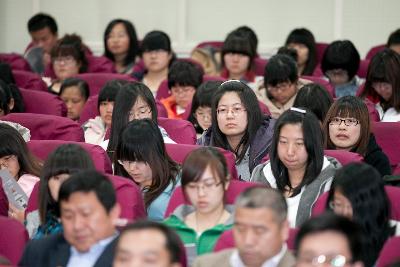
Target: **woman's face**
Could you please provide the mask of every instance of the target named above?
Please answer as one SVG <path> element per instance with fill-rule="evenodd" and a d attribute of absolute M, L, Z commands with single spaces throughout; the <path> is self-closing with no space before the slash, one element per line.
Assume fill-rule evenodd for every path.
<path fill-rule="evenodd" d="M 330 83 L 334 86 L 339 86 L 345 84 L 349 82 L 349 77 L 347 71 L 343 69 L 334 69 L 326 71 L 325 75 L 328 77 Z"/>
<path fill-rule="evenodd" d="M 307 166 L 308 156 L 304 141 L 303 130 L 301 124 L 297 123 L 298 124 L 287 124 L 282 127 L 279 134 L 278 144 L 277 148 L 278 156 L 289 172 L 297 171 L 301 171 L 305 172 L 306 166 Z"/>
<path fill-rule="evenodd" d="M 207 166 L 198 182 L 192 182 L 187 184 L 184 189 L 187 196 L 190 202 L 196 210 L 198 212 L 204 214 L 208 214 L 213 212 L 220 208 L 222 208 L 224 204 L 223 200 L 224 198 L 224 189 L 221 183 L 219 178 L 214 175 L 210 167 L 211 166 Z"/>
<path fill-rule="evenodd" d="M 172 54 L 164 50 L 161 49 L 157 50 L 143 52 L 142 56 L 145 67 L 148 71 L 149 72 L 161 72 L 167 69 L 170 61 L 172 57 Z"/>
<path fill-rule="evenodd" d="M 130 112 L 129 113 L 129 121 L 131 121 L 135 119 L 139 120 L 146 119 L 152 119 L 152 112 L 150 106 L 144 100 L 142 97 L 137 97 L 137 99 Z"/>
<path fill-rule="evenodd" d="M 297 43 L 290 43 L 286 46 L 289 48 L 294 49 L 297 51 L 297 56 L 298 56 L 297 60 L 297 64 L 300 66 L 304 66 L 306 63 L 308 59 L 309 55 L 309 50 L 307 46 L 303 44 Z"/>
<path fill-rule="evenodd" d="M 212 123 L 211 107 L 205 106 L 201 106 L 197 108 L 194 115 L 200 127 L 204 130 L 205 130 L 212 126 L 211 125 Z"/>
<path fill-rule="evenodd" d="M 53 67 L 56 77 L 61 81 L 66 80 L 64 79 L 70 78 L 78 74 L 79 74 L 79 70 L 81 66 L 81 63 L 76 60 L 73 56 L 60 56 L 53 59 Z"/>
<path fill-rule="evenodd" d="M 152 182 L 152 170 L 150 166 L 146 162 L 138 161 L 133 161 L 119 160 L 121 161 L 117 161 L 122 165 L 125 170 L 134 181 L 136 183 L 142 188 L 148 186 L 150 186 Z"/>
<path fill-rule="evenodd" d="M 374 82 L 373 81 L 372 86 L 378 95 L 380 95 L 384 100 L 389 101 L 392 96 L 392 92 L 393 92 L 391 84 L 386 82 Z"/>
<path fill-rule="evenodd" d="M 65 88 L 60 96 L 67 108 L 67 117 L 73 120 L 78 120 L 86 102 L 86 100 L 82 94 L 78 86 L 71 86 L 66 88 Z"/>
<path fill-rule="evenodd" d="M 286 104 L 297 92 L 297 86 L 295 82 L 283 82 L 276 85 L 277 86 L 268 85 L 267 88 L 268 91 L 275 101 L 282 105 Z"/>
<path fill-rule="evenodd" d="M 105 124 L 108 129 L 111 125 L 112 119 L 112 114 L 114 105 L 114 101 L 102 101 L 99 106 L 99 111 L 101 118 Z"/>
<path fill-rule="evenodd" d="M 348 198 L 344 196 L 340 190 L 336 189 L 334 192 L 334 195 L 333 200 L 330 204 L 335 213 L 346 217 L 350 219 L 351 220 L 353 216 L 353 211 L 351 203 L 348 199 Z"/>
<path fill-rule="evenodd" d="M 119 23 L 115 25 L 114 26 L 108 36 L 106 42 L 108 50 L 115 56 L 124 56 L 128 53 L 130 44 L 130 40 L 124 24 L 120 23 Z"/>
<path fill-rule="evenodd" d="M 247 72 L 250 61 L 250 57 L 244 54 L 236 53 L 231 53 L 226 53 L 224 56 L 224 61 L 226 69 L 229 71 L 229 78 L 232 79 L 241 79 L 246 73 Z"/>
<path fill-rule="evenodd" d="M 19 165 L 18 157 L 15 155 L 7 155 L 0 158 L 0 166 L 1 170 L 5 169 L 9 171 L 12 177 L 13 177 L 17 180 L 19 179 L 18 174 L 20 170 L 20 163 Z"/>
<path fill-rule="evenodd" d="M 361 132 L 361 126 L 358 120 L 354 118 L 335 117 L 330 120 L 329 126 L 329 137 L 331 141 L 337 149 L 344 150 L 351 150 L 357 143 L 360 138 Z"/>
<path fill-rule="evenodd" d="M 241 100 L 239 96 L 236 92 L 226 92 L 221 98 L 218 103 L 217 108 L 217 119 L 218 127 L 222 133 L 228 137 L 242 137 L 246 130 L 248 124 L 248 120 L 247 111 Z"/>
<path fill-rule="evenodd" d="M 61 174 L 54 176 L 50 177 L 49 182 L 48 180 L 48 185 L 51 197 L 54 199 L 52 200 L 58 201 L 59 191 L 61 186 L 63 182 L 69 178 L 71 176 L 68 174 Z"/>

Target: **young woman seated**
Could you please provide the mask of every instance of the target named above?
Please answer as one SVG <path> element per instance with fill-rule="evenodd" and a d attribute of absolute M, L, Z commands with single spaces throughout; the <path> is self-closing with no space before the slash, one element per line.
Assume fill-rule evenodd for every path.
<path fill-rule="evenodd" d="M 59 95 L 65 104 L 67 108 L 67 117 L 75 121 L 77 121 L 79 118 L 87 100 L 90 94 L 89 87 L 86 81 L 76 78 L 67 78 L 62 82 Z"/>

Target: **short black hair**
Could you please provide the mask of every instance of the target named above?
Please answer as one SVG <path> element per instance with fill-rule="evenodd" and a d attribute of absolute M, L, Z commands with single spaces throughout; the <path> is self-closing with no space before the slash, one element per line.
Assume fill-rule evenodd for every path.
<path fill-rule="evenodd" d="M 9 104 L 11 100 L 12 96 L 12 94 L 9 87 L 4 81 L 0 79 L 0 108 L 4 113 L 4 115 L 6 115 L 10 113 Z"/>
<path fill-rule="evenodd" d="M 122 236 L 131 232 L 135 232 L 143 230 L 154 230 L 158 231 L 165 237 L 166 241 L 165 248 L 168 250 L 170 258 L 170 263 L 179 263 L 183 259 L 182 246 L 183 248 L 182 242 L 176 232 L 171 228 L 161 223 L 156 222 L 147 220 L 139 220 L 129 225 L 124 228 L 118 238 L 117 243 L 115 247 L 117 248 L 119 243 Z"/>
<path fill-rule="evenodd" d="M 266 89 L 270 85 L 275 86 L 280 83 L 286 82 L 290 82 L 292 83 L 297 82 L 298 78 L 298 74 L 297 65 L 293 58 L 288 55 L 284 54 L 277 54 L 270 59 L 265 67 L 264 74 L 264 85 Z"/>
<path fill-rule="evenodd" d="M 180 85 L 181 86 L 192 86 L 196 89 L 202 83 L 204 71 L 196 64 L 192 62 L 185 60 L 178 60 L 171 64 L 168 74 L 168 86 L 170 89 L 174 86 Z"/>
<path fill-rule="evenodd" d="M 57 34 L 58 33 L 58 29 L 57 24 L 54 18 L 47 14 L 43 13 L 38 13 L 29 19 L 28 24 L 28 30 L 30 33 L 38 31 L 48 27 L 53 34 Z"/>
<path fill-rule="evenodd" d="M 351 81 L 356 74 L 358 70 L 360 63 L 360 55 L 356 48 L 352 42 L 348 40 L 339 40 L 331 43 L 326 49 L 323 56 L 321 64 L 321 69 L 325 75 L 328 70 L 341 69 L 346 70 L 350 81 Z"/>
<path fill-rule="evenodd" d="M 257 51 L 258 45 L 258 38 L 254 30 L 249 27 L 245 25 L 238 27 L 235 31 L 243 33 L 243 34 L 248 36 L 248 38 L 254 49 L 254 51 L 258 52 Z"/>
<path fill-rule="evenodd" d="M 277 54 L 283 54 L 287 55 L 291 57 L 297 62 L 298 58 L 297 50 L 293 49 L 295 48 L 291 48 L 284 46 L 283 46 L 278 49 Z"/>
<path fill-rule="evenodd" d="M 59 95 L 61 96 L 65 89 L 74 86 L 78 87 L 79 91 L 80 91 L 81 95 L 85 100 L 85 101 L 89 98 L 90 92 L 89 87 L 87 82 L 79 78 L 68 78 L 64 80 L 61 85 Z"/>
<path fill-rule="evenodd" d="M 400 43 L 400 28 L 391 33 L 388 39 L 387 43 L 387 47 L 390 47 L 392 45 L 399 45 Z"/>
<path fill-rule="evenodd" d="M 117 95 L 120 89 L 130 81 L 115 79 L 110 81 L 109 81 L 103 86 L 98 95 L 98 102 L 97 106 L 99 110 L 101 102 L 107 101 L 111 102 L 115 101 Z"/>
<path fill-rule="evenodd" d="M 328 212 L 317 217 L 312 218 L 305 222 L 301 227 L 296 237 L 295 244 L 295 250 L 297 255 L 302 242 L 304 238 L 310 235 L 319 233 L 323 232 L 332 231 L 342 235 L 346 238 L 351 253 L 352 258 L 352 262 L 363 261 L 363 257 L 362 234 L 358 225 L 350 220 L 344 217 L 335 214 L 331 212 Z"/>
<path fill-rule="evenodd" d="M 229 53 L 233 53 L 247 55 L 250 59 L 248 69 L 249 70 L 252 68 L 254 59 L 257 53 L 252 40 L 251 42 L 251 38 L 248 33 L 246 33 L 242 30 L 235 30 L 230 32 L 224 41 L 221 51 L 222 66 L 225 67 L 224 56 Z"/>
<path fill-rule="evenodd" d="M 141 53 L 146 52 L 148 52 L 161 49 L 170 53 L 172 52 L 171 43 L 169 36 L 164 32 L 155 30 L 150 32 L 146 34 L 141 43 Z"/>
<path fill-rule="evenodd" d="M 109 213 L 116 204 L 116 194 L 112 183 L 106 176 L 95 170 L 83 170 L 78 172 L 71 175 L 67 180 L 63 182 L 60 188 L 59 195 L 59 199 L 58 203 L 60 208 L 62 201 L 68 201 L 69 198 L 73 193 L 80 192 L 88 193 L 93 192 L 95 193 L 99 201 L 104 208 Z"/>

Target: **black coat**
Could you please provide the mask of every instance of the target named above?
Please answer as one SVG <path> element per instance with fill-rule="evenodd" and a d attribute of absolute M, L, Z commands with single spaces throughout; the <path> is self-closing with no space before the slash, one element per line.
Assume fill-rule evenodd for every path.
<path fill-rule="evenodd" d="M 364 161 L 368 164 L 374 167 L 381 175 L 381 176 L 390 175 L 392 171 L 390 163 L 388 158 L 381 148 L 376 142 L 375 138 L 373 134 L 371 134 L 367 148 L 367 151 L 364 157 Z"/>

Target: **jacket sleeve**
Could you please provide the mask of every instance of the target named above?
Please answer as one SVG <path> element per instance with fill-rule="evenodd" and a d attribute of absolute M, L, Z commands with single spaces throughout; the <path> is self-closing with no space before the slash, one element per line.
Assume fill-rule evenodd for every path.
<path fill-rule="evenodd" d="M 390 163 L 388 157 L 381 151 L 375 151 L 372 155 L 365 158 L 365 162 L 372 166 L 380 173 L 382 177 L 386 175 L 390 175 L 392 172 Z"/>
<path fill-rule="evenodd" d="M 257 165 L 254 169 L 251 176 L 250 181 L 251 182 L 253 182 L 260 183 L 269 187 L 271 187 L 271 186 L 267 180 L 263 172 L 263 168 L 265 167 L 265 163 L 260 163 L 262 164 Z"/>

